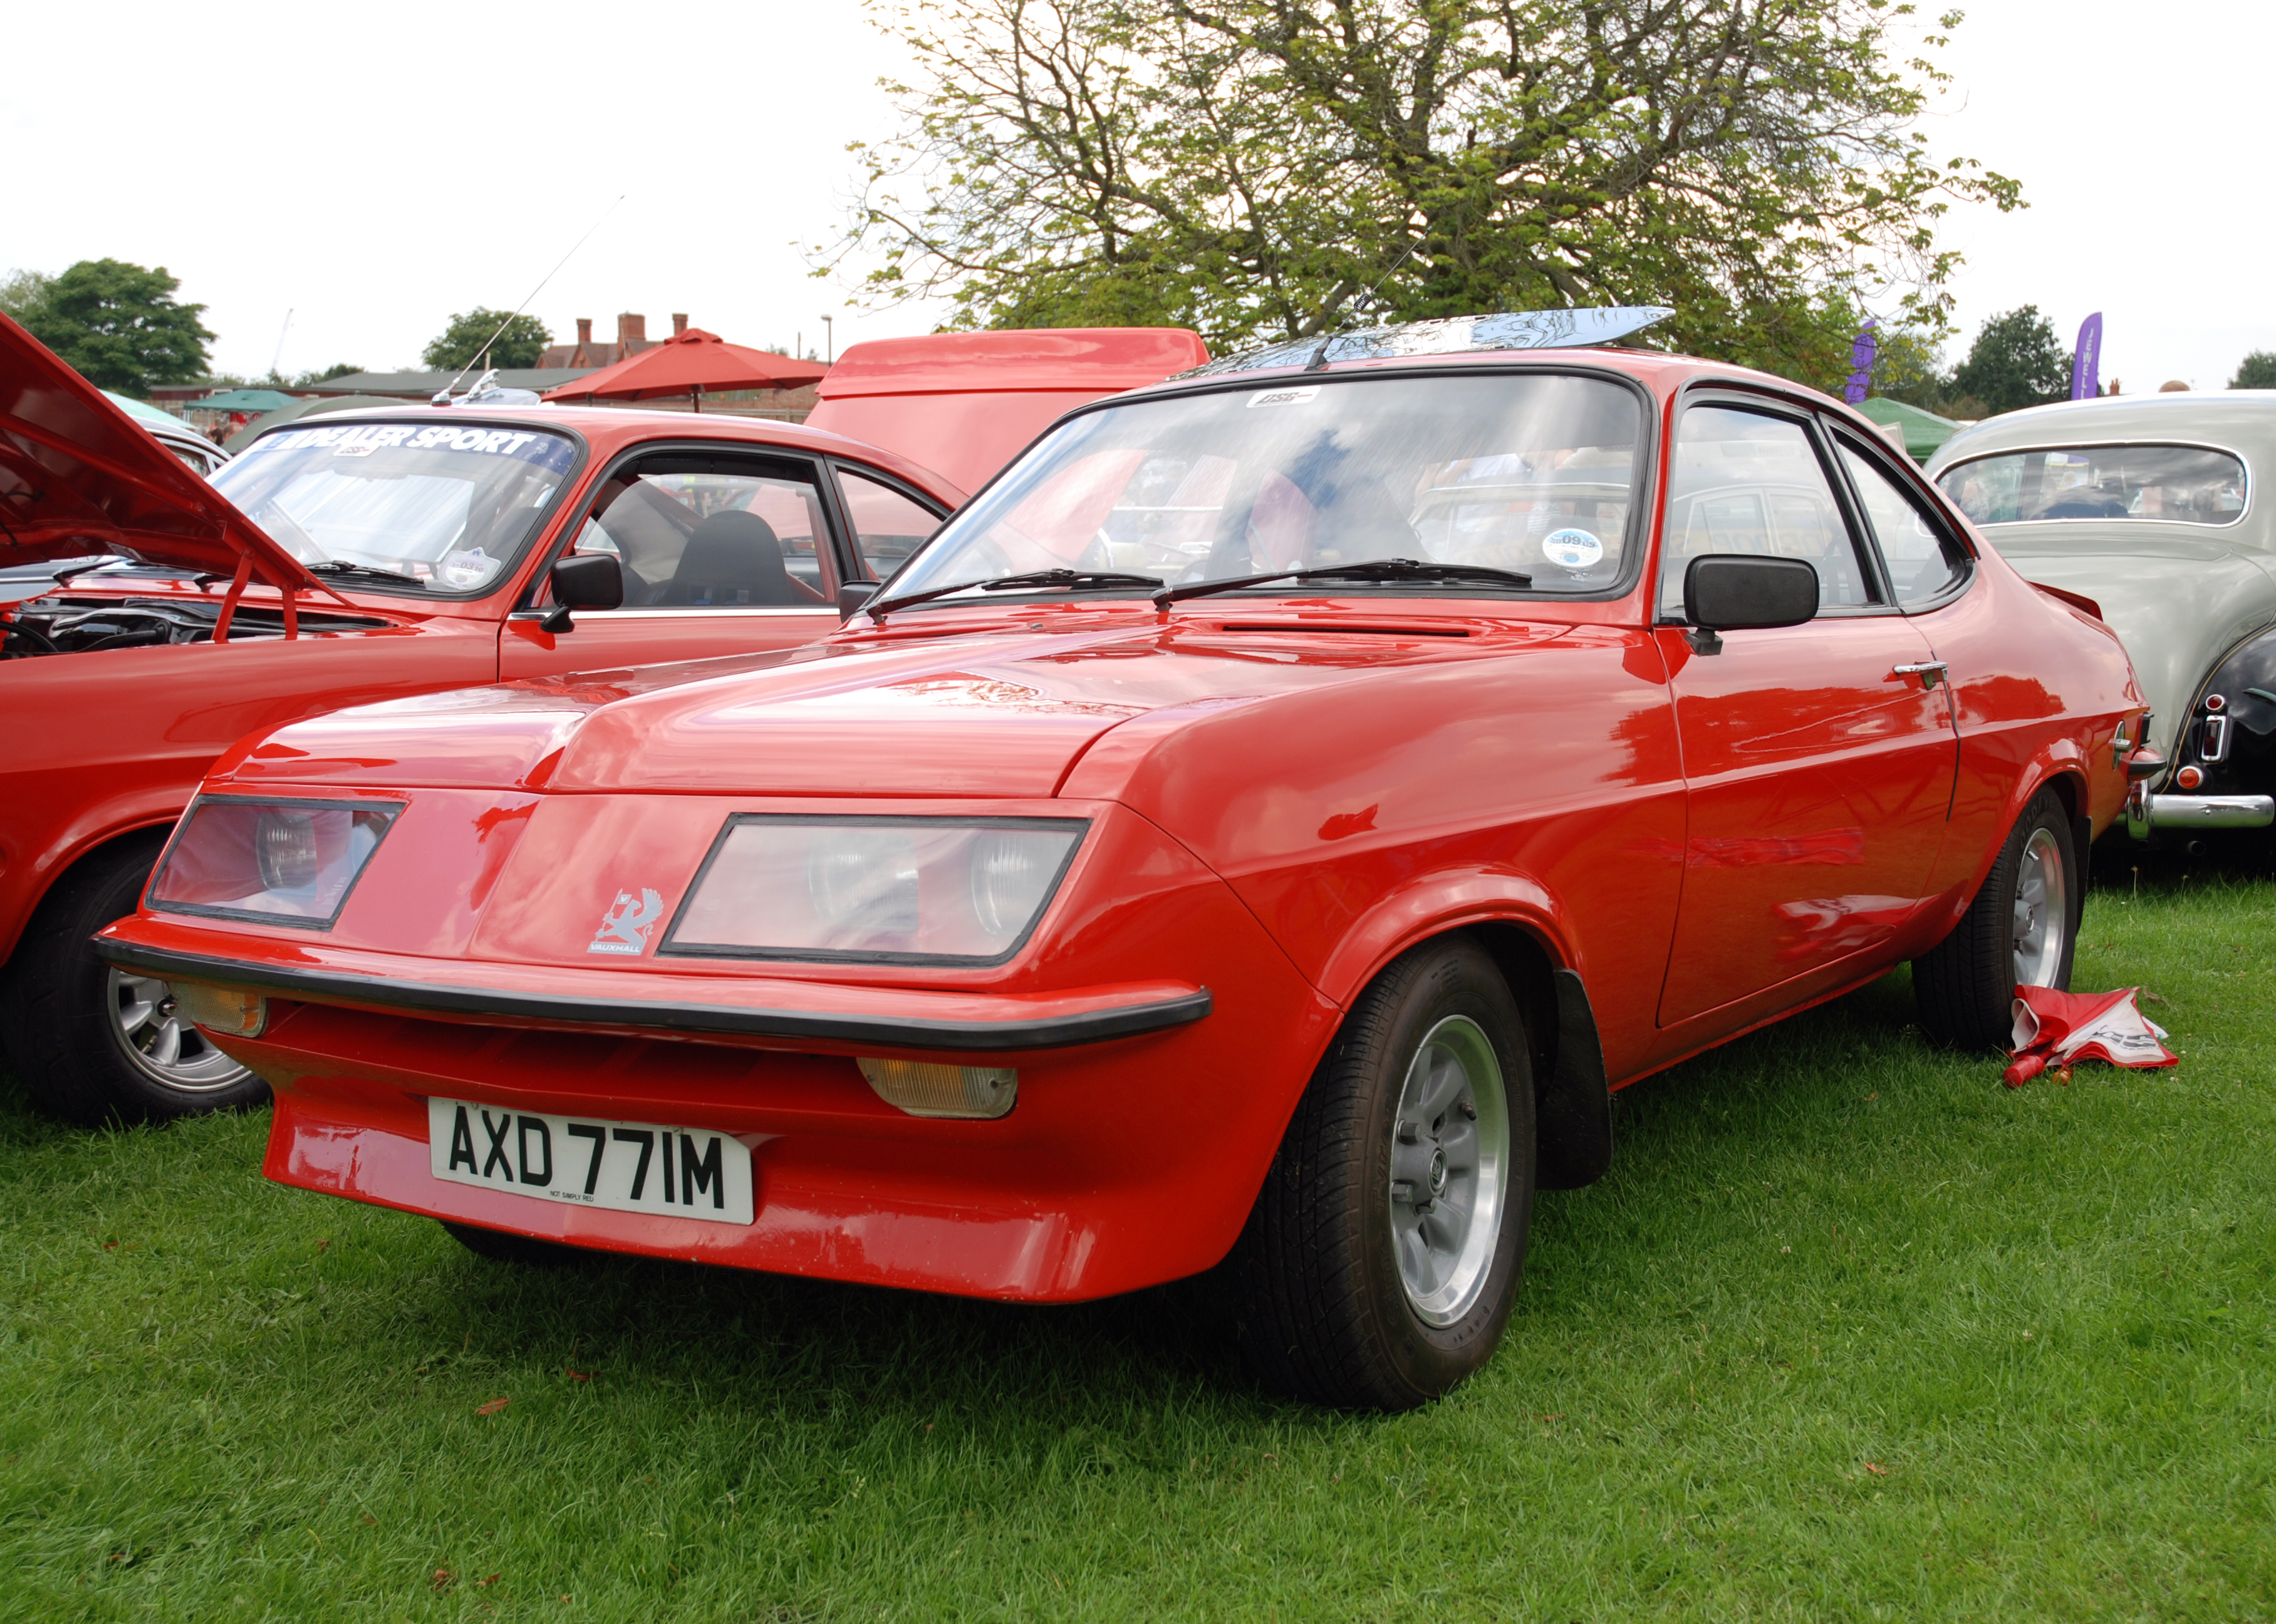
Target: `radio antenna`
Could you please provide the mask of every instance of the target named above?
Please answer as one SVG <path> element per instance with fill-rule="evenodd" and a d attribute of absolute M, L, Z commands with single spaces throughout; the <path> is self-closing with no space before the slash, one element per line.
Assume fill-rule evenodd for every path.
<path fill-rule="evenodd" d="M 447 405 L 451 392 L 470 370 L 487 355 L 489 349 L 535 299 L 623 201 L 626 194 L 619 194 L 529 293 L 444 388 L 436 398 Z"/>

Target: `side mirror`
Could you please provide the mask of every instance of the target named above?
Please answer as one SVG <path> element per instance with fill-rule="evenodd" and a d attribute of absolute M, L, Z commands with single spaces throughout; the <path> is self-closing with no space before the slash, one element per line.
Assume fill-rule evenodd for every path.
<path fill-rule="evenodd" d="M 1815 567 L 1804 560 L 1749 554 L 1709 554 L 1690 560 L 1684 578 L 1685 616 L 1699 629 L 1693 642 L 1702 654 L 1718 651 L 1723 631 L 1780 627 L 1805 623 L 1814 618 L 1819 607 L 1819 583 Z"/>
<path fill-rule="evenodd" d="M 849 618 L 861 609 L 880 589 L 881 582 L 846 582 L 838 589 L 837 608 L 842 620 Z"/>
<path fill-rule="evenodd" d="M 605 553 L 569 554 L 555 562 L 550 573 L 550 593 L 557 605 L 571 610 L 611 610 L 622 607 L 625 593 L 623 572 L 618 558 Z"/>

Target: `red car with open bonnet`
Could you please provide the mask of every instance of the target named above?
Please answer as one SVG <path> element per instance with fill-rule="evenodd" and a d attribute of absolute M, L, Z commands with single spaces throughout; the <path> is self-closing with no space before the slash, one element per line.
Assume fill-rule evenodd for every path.
<path fill-rule="evenodd" d="M 838 585 L 891 571 L 965 494 L 945 478 L 891 452 L 830 433 L 731 416 L 513 405 L 497 398 L 334 414 L 276 429 L 205 481 L 13 323 L 0 315 L 0 1035 L 12 1068 L 47 1108 L 75 1120 L 169 1116 L 260 1099 L 267 1089 L 185 1021 L 163 978 L 118 971 L 94 955 L 91 934 L 133 908 L 164 837 L 215 758 L 242 734 L 351 703 L 580 669 L 791 648 L 837 629 Z M 115 562 L 49 578 L 39 566 L 93 553 Z"/>
<path fill-rule="evenodd" d="M 1036 1302 L 1088 1300 L 1230 1264 L 1248 1356 L 1277 1385 L 1330 1403 L 1403 1407 L 1443 1391 L 1487 1359 L 1512 1309 L 1535 1189 L 1585 1184 L 1611 1157 L 1609 1090 L 1913 960 L 1923 1023 L 1949 1041 L 1996 1043 L 2016 983 L 2066 983 L 2091 837 L 2120 814 L 2142 704 L 2117 640 L 2086 610 L 2019 579 L 1863 418 L 1808 390 L 1718 364 L 1602 346 L 1655 313 L 1563 312 L 1449 320 L 1284 345 L 1074 412 L 950 522 L 825 643 L 736 662 L 539 680 L 341 711 L 254 739 L 217 763 L 157 868 L 140 911 L 99 944 L 121 972 L 168 977 L 200 1025 L 275 1087 L 270 1178 L 440 1218 L 478 1252 L 523 1256 L 550 1242 Z"/>

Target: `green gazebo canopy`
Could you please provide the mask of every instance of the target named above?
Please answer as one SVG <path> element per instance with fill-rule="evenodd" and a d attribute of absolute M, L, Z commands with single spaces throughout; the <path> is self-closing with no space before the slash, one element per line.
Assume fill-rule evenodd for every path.
<path fill-rule="evenodd" d="M 1906 450 L 1916 461 L 1923 462 L 1959 429 L 1960 425 L 1937 414 L 1896 400 L 1882 398 L 1870 398 L 1857 407 L 1866 416 L 1878 423 L 1896 425 L 1903 434 Z"/>
<path fill-rule="evenodd" d="M 207 410 L 257 415 L 275 411 L 293 404 L 295 398 L 275 390 L 239 388 L 182 403 L 186 411 Z"/>

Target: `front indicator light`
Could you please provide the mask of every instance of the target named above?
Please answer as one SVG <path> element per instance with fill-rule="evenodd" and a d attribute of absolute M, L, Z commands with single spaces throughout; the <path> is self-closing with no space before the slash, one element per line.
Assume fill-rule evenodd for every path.
<path fill-rule="evenodd" d="M 875 1092 L 886 1103 L 914 1117 L 993 1120 L 1009 1113 L 1016 1104 L 1018 1074 L 1015 1069 L 970 1067 L 929 1062 L 863 1057 L 856 1062 Z"/>
<path fill-rule="evenodd" d="M 155 911 L 220 917 L 318 930 L 330 930 L 377 846 L 403 809 L 403 803 L 309 800 L 269 801 L 210 794 L 193 802 L 146 891 L 145 903 Z"/>
<path fill-rule="evenodd" d="M 171 983 L 178 1009 L 199 1028 L 226 1036 L 259 1037 L 265 1029 L 268 1012 L 266 998 L 259 994 L 192 983 Z"/>
<path fill-rule="evenodd" d="M 743 813 L 729 817 L 658 951 L 663 954 L 903 963 L 995 964 L 1010 958 L 1035 929 L 1073 861 L 1088 824 L 1081 819 L 1005 817 L 963 819 L 920 816 L 824 816 Z"/>

